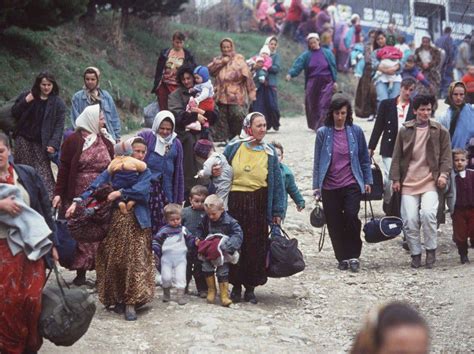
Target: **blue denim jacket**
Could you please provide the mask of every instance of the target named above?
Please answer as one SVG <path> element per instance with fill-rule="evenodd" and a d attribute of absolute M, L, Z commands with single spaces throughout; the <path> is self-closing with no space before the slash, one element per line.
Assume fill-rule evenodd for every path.
<path fill-rule="evenodd" d="M 121 136 L 121 124 L 119 116 L 113 99 L 109 93 L 105 90 L 99 89 L 99 94 L 102 99 L 101 104 L 101 108 L 104 112 L 106 120 L 106 126 L 107 130 L 112 136 L 115 140 L 119 140 Z M 77 118 L 89 104 L 87 97 L 84 90 L 79 90 L 81 91 L 76 92 L 72 98 L 71 121 L 74 128 L 76 127 L 75 122 Z"/>
<path fill-rule="evenodd" d="M 350 155 L 352 173 L 358 183 L 362 193 L 365 193 L 365 185 L 372 185 L 373 181 L 371 169 L 371 161 L 368 153 L 368 149 L 364 134 L 360 127 L 356 125 L 345 125 Z M 321 189 L 323 182 L 330 167 L 333 147 L 334 127 L 324 126 L 318 129 L 316 137 L 314 158 L 313 179 L 313 189 Z"/>
<path fill-rule="evenodd" d="M 151 221 L 150 210 L 148 204 L 150 191 L 151 173 L 148 168 L 139 175 L 137 183 L 132 188 L 126 188 L 121 190 L 122 195 L 121 200 L 125 201 L 132 200 L 136 202 L 134 209 L 135 216 L 141 228 L 143 229 L 151 227 Z M 111 183 L 111 176 L 106 169 L 97 177 L 80 197 L 83 200 L 90 196 L 94 190 L 105 183 Z"/>

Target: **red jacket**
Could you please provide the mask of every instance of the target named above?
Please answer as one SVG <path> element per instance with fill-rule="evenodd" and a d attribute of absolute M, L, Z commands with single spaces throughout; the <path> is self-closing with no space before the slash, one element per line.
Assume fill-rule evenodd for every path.
<path fill-rule="evenodd" d="M 64 141 L 61 147 L 60 167 L 59 167 L 56 185 L 54 195 L 59 195 L 63 201 L 68 200 L 72 200 L 75 196 L 75 189 L 77 178 L 79 160 L 82 153 L 82 149 L 85 141 L 80 132 L 75 132 Z M 102 136 L 98 136 L 105 142 L 111 158 L 112 160 L 114 156 L 114 148 L 112 143 L 107 139 Z"/>
<path fill-rule="evenodd" d="M 297 22 L 301 21 L 304 8 L 303 3 L 302 5 L 302 0 L 292 0 L 289 8 L 288 11 L 286 19 L 289 22 Z"/>

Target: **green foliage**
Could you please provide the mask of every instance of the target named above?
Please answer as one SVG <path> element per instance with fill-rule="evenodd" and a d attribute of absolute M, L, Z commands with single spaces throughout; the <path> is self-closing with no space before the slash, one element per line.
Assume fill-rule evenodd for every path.
<path fill-rule="evenodd" d="M 89 0 L 98 6 L 103 8 L 104 7 L 109 6 L 115 9 L 121 8 L 123 14 L 125 12 L 130 15 L 134 15 L 141 18 L 148 18 L 157 14 L 160 14 L 164 16 L 171 16 L 179 13 L 183 4 L 187 3 L 188 0 L 116 0 Z"/>
<path fill-rule="evenodd" d="M 0 13 L 0 30 L 13 26 L 15 26 L 37 30 L 42 30 L 62 24 L 71 20 L 85 12 L 89 0 L 8 0 L 2 2 L 2 10 Z"/>

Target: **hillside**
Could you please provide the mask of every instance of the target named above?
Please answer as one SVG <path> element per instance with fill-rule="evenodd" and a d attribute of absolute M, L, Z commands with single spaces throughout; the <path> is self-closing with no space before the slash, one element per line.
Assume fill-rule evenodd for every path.
<path fill-rule="evenodd" d="M 237 51 L 248 57 L 258 52 L 265 39 L 264 35 L 253 33 L 238 34 L 221 32 L 186 24 L 179 24 L 158 19 L 147 20 L 131 19 L 129 27 L 125 32 L 124 47 L 120 52 L 111 45 L 112 19 L 110 14 L 100 14 L 93 25 L 80 22 L 70 23 L 61 27 L 39 32 L 16 28 L 10 28 L 0 35 L 0 70 L 2 78 L 0 82 L 0 103 L 12 98 L 22 91 L 30 88 L 36 75 L 43 70 L 48 70 L 55 74 L 60 86 L 62 96 L 69 106 L 71 95 L 82 86 L 82 73 L 85 67 L 92 65 L 99 67 L 102 73 L 101 87 L 110 91 L 122 112 L 122 118 L 129 130 L 138 128 L 143 107 L 154 100 L 155 96 L 149 93 L 153 80 L 157 56 L 162 48 L 169 46 L 171 34 L 176 30 L 181 30 L 189 36 L 185 46 L 194 53 L 198 63 L 206 64 L 219 53 L 219 41 L 225 37 L 231 37 L 236 43 Z M 288 83 L 283 80 L 282 73 L 279 88 L 282 114 L 286 117 L 303 113 L 304 92 L 302 76 Z M 282 38 L 279 49 L 283 64 L 283 74 L 287 71 L 297 54 L 304 50 L 303 46 Z M 350 81 L 342 76 L 341 81 Z"/>

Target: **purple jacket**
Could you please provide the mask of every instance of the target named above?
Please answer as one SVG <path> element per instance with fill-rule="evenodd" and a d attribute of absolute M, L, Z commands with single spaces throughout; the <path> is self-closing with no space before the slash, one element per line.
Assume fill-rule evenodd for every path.
<path fill-rule="evenodd" d="M 162 176 L 165 178 L 172 178 L 172 199 L 168 202 L 181 204 L 184 200 L 184 182 L 183 159 L 183 151 L 182 146 L 180 141 L 176 138 L 173 142 L 173 148 L 176 148 L 177 155 L 174 161 L 174 172 L 173 176 Z M 156 143 L 157 138 L 151 129 L 146 129 L 137 134 L 145 140 L 147 147 L 147 152 L 144 161 L 148 162 L 151 153 L 154 151 Z M 165 190 L 165 192 L 169 200 L 168 194 Z M 155 171 L 152 170 L 153 175 Z"/>

